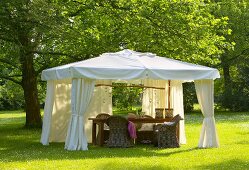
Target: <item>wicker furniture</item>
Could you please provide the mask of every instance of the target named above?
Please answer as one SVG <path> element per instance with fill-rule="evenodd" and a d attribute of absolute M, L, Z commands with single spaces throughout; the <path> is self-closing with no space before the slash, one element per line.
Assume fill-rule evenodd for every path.
<path fill-rule="evenodd" d="M 165 117 L 167 117 L 172 118 L 173 116 L 173 109 L 169 109 L 165 108 Z"/>
<path fill-rule="evenodd" d="M 154 139 L 153 126 L 156 124 L 152 123 L 143 123 L 140 129 L 138 129 L 137 134 L 137 136 L 136 143 L 149 144 L 151 144 L 153 141 Z M 153 117 L 148 115 L 143 115 L 142 118 L 147 119 L 153 119 Z"/>
<path fill-rule="evenodd" d="M 100 137 L 101 141 L 100 146 L 103 146 L 104 144 L 104 123 L 108 122 L 107 121 L 107 119 L 101 119 L 94 117 L 96 118 L 88 118 L 88 120 L 92 121 L 92 144 L 94 145 L 98 144 L 96 142 L 96 136 L 97 124 L 100 124 L 100 126 L 99 130 L 100 134 L 98 134 L 102 137 Z M 157 119 L 155 118 L 143 118 L 139 117 L 141 118 L 128 118 L 128 120 L 134 123 L 138 123 L 147 124 L 147 123 L 151 124 L 167 122 L 172 120 L 172 118 Z"/>
<path fill-rule="evenodd" d="M 107 142 L 107 146 L 110 147 L 129 147 L 133 146 L 133 144 L 132 140 L 129 135 L 128 130 L 128 121 L 126 118 L 119 116 L 110 116 L 107 120 L 107 124 L 108 124 L 110 129 L 109 134 L 109 138 Z"/>
<path fill-rule="evenodd" d="M 154 131 L 155 131 L 155 135 L 157 140 L 158 141 L 154 143 L 160 148 L 169 148 L 180 147 L 177 132 L 178 124 L 181 119 L 182 121 L 182 118 L 178 115 L 176 115 L 172 120 L 171 122 L 166 122 L 162 124 L 156 125 Z"/>
<path fill-rule="evenodd" d="M 171 108 L 172 109 L 164 108 L 155 108 L 155 117 L 158 118 L 173 118 L 173 109 Z"/>
<path fill-rule="evenodd" d="M 165 109 L 162 108 L 155 108 L 155 118 L 164 118 L 163 114 L 163 110 Z"/>
<path fill-rule="evenodd" d="M 102 123 L 98 123 L 98 127 L 100 128 L 98 128 L 97 139 L 96 143 L 99 145 L 101 144 L 101 140 L 107 141 L 109 136 L 109 126 L 105 123 L 104 122 L 103 137 L 105 139 L 101 139 L 102 136 L 99 134 L 101 133 L 100 130 L 102 125 L 103 125 Z M 97 115 L 96 118 L 99 119 L 107 120 L 110 116 L 109 114 L 105 113 L 101 113 Z"/>
<path fill-rule="evenodd" d="M 107 120 L 111 115 L 110 115 L 106 113 L 101 113 L 97 115 L 96 118 L 99 119 L 103 119 Z M 109 130 L 109 126 L 105 123 L 104 124 L 104 130 Z"/>

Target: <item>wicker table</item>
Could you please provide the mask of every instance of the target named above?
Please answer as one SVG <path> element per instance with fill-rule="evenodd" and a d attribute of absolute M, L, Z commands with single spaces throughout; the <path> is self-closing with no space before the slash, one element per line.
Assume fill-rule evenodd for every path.
<path fill-rule="evenodd" d="M 104 142 L 104 123 L 106 123 L 107 119 L 92 118 L 88 118 L 88 120 L 92 120 L 92 144 L 95 145 L 96 145 L 96 126 L 97 124 L 101 125 L 99 127 L 100 142 L 100 146 L 103 146 Z M 168 122 L 172 120 L 172 118 L 165 118 L 161 119 L 155 118 L 128 118 L 128 120 L 134 123 L 159 123 Z"/>

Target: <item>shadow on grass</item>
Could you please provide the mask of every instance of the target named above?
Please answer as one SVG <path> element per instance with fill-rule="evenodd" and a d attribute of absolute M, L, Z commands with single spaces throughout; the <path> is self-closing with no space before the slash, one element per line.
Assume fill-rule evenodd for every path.
<path fill-rule="evenodd" d="M 166 157 L 175 154 L 186 152 L 190 152 L 198 149 L 199 148 L 182 149 L 184 148 L 164 149 L 158 149 L 153 146 L 143 146 L 139 145 L 131 148 L 117 148 L 97 147 L 89 145 L 89 151 L 70 151 L 64 150 L 64 143 L 51 143 L 50 146 L 44 146 L 38 141 L 33 141 L 25 139 L 22 140 L 18 139 L 11 139 L 9 140 L 5 140 L 5 142 L 1 144 L 0 148 L 2 155 L 13 155 L 13 153 L 25 153 L 22 158 L 13 156 L 10 160 L 6 157 L 3 159 L 6 161 L 14 161 L 44 159 L 58 160 L 65 159 L 81 159 L 88 158 L 92 159 L 105 158 L 117 157 L 124 158 L 145 157 L 158 156 L 162 156 Z M 1 155 L 0 158 L 1 160 Z"/>
<path fill-rule="evenodd" d="M 64 143 L 52 143 L 48 146 L 43 146 L 39 141 L 38 137 L 41 132 L 33 130 L 27 130 L 23 129 L 19 130 L 12 130 L 14 131 L 9 131 L 8 130 L 9 134 L 5 133 L 0 133 L 0 153 L 1 151 L 0 158 L 1 162 L 5 162 L 38 160 L 46 159 L 51 160 L 63 160 L 88 159 L 111 158 L 115 157 L 118 158 L 133 158 L 159 156 L 167 157 L 176 154 L 187 152 L 191 152 L 198 149 L 196 148 L 181 148 L 159 149 L 151 145 L 136 145 L 135 147 L 127 148 L 113 148 L 101 147 L 89 145 L 89 151 L 70 151 L 64 150 Z"/>
<path fill-rule="evenodd" d="M 217 111 L 214 116 L 216 121 L 216 123 L 224 122 L 229 123 L 235 123 L 248 122 L 249 120 L 249 112 L 225 112 Z M 186 113 L 185 116 L 185 123 L 188 124 L 198 124 L 202 123 L 204 117 L 201 112 L 193 112 L 191 113 Z"/>
<path fill-rule="evenodd" d="M 100 170 L 104 169 L 102 170 L 115 169 L 122 169 L 141 170 L 169 170 L 176 169 L 169 166 L 165 166 L 165 164 L 163 165 L 149 165 L 149 168 L 148 165 L 141 165 L 140 163 L 139 167 L 133 164 L 121 163 L 119 162 L 117 167 L 118 167 L 120 168 L 115 168 L 115 162 L 111 162 L 113 163 L 101 163 L 101 165 L 97 166 L 96 165 L 96 169 Z M 124 167 L 122 168 L 119 167 Z"/>
<path fill-rule="evenodd" d="M 190 169 L 206 169 L 210 170 L 231 169 L 248 169 L 248 162 L 239 160 L 240 159 L 234 159 L 232 160 L 226 161 L 219 163 L 216 164 L 212 164 L 197 166 Z M 155 169 L 159 170 L 163 170 L 165 169 L 169 170 L 174 169 L 178 169 L 177 167 L 173 168 L 169 166 L 165 166 L 165 163 L 162 167 L 162 165 L 153 165 L 149 167 L 145 165 L 143 167 L 143 165 L 138 168 L 139 167 L 135 168 L 136 169 L 151 170 L 155 170 Z M 101 167 L 97 167 L 97 169 L 110 169 L 110 167 L 113 167 L 113 163 L 104 163 L 100 165 L 102 166 Z M 128 165 L 124 163 L 119 164 L 119 166 L 122 167 L 126 167 L 126 169 L 129 169 L 129 166 L 131 169 L 135 169 L 134 168 L 134 166 L 130 165 L 126 166 Z"/>
<path fill-rule="evenodd" d="M 248 169 L 249 165 L 248 161 L 244 161 L 237 159 L 231 159 L 233 160 L 225 161 L 220 163 L 212 164 L 204 165 L 196 167 L 196 169 L 207 169 L 211 170 L 214 169 L 212 170 L 221 169 L 232 169 L 230 170 L 235 169 L 233 170 L 240 169 L 246 169 L 244 170 Z"/>
<path fill-rule="evenodd" d="M 249 141 L 248 140 L 244 140 L 242 141 L 236 142 L 236 144 L 247 145 L 249 145 Z"/>
<path fill-rule="evenodd" d="M 2 110 L 1 109 L 0 114 L 21 114 L 26 112 L 23 110 Z"/>
<path fill-rule="evenodd" d="M 89 145 L 89 151 L 70 151 L 64 150 L 64 143 L 51 143 L 50 146 L 43 146 L 35 139 L 31 137 L 30 139 L 11 139 L 5 140 L 4 144 L 0 143 L 0 153 L 1 151 L 0 159 L 2 163 L 7 162 L 21 162 L 41 160 L 76 160 L 91 159 L 114 158 L 140 158 L 149 159 L 152 157 L 164 157 L 166 161 L 168 157 L 176 154 L 187 153 L 192 154 L 196 154 L 203 151 L 207 151 L 208 150 L 199 149 L 196 147 L 192 148 L 188 148 L 184 147 L 171 149 L 158 149 L 150 145 L 140 145 L 130 148 L 114 148 L 100 147 Z M 136 168 L 132 163 L 127 165 L 127 162 L 108 162 L 99 164 L 100 167 L 96 167 L 96 169 L 115 169 L 115 167 L 124 167 L 127 169 L 131 168 L 132 169 L 159 169 L 157 170 L 166 169 L 175 169 L 166 164 L 161 165 L 159 164 L 140 164 L 140 166 Z M 237 159 L 226 161 L 214 164 L 202 165 L 194 167 L 194 169 L 248 169 L 248 162 Z M 7 148 L 2 148 L 5 146 Z"/>

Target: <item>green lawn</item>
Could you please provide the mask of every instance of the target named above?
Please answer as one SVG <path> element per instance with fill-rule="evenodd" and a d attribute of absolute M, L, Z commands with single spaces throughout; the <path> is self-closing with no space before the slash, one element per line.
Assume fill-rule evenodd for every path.
<path fill-rule="evenodd" d="M 186 126 L 187 144 L 175 149 L 158 149 L 149 145 L 140 145 L 132 148 L 124 149 L 102 148 L 89 145 L 89 151 L 65 151 L 63 143 L 53 143 L 48 146 L 43 146 L 39 142 L 41 130 L 33 129 L 29 130 L 23 128 L 25 118 L 25 114 L 17 111 L 7 112 L 2 111 L 0 114 L 0 169 L 62 169 L 82 169 L 97 170 L 102 169 L 106 170 L 113 169 L 157 169 L 213 169 L 217 170 L 224 169 L 249 169 L 249 113 L 234 113 L 228 112 L 220 113 L 216 113 L 216 117 L 217 129 L 221 146 L 213 149 L 198 149 L 197 147 L 202 121 L 202 116 L 199 112 L 186 115 Z"/>

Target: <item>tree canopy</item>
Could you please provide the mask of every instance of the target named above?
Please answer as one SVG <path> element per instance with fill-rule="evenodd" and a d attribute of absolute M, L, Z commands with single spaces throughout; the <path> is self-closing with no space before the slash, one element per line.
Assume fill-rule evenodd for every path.
<path fill-rule="evenodd" d="M 40 74 L 43 69 L 75 61 L 82 60 L 97 56 L 103 52 L 117 51 L 123 48 L 127 48 L 139 51 L 149 51 L 159 55 L 205 65 L 218 67 L 233 64 L 229 69 L 235 70 L 236 74 L 241 75 L 248 73 L 248 64 L 235 61 L 248 61 L 248 24 L 246 21 L 249 14 L 247 1 L 237 1 L 233 0 L 225 1 L 216 1 L 190 0 L 180 1 L 174 0 L 170 1 L 156 0 L 132 0 L 127 2 L 123 0 L 116 1 L 112 0 L 76 0 L 72 1 L 66 0 L 61 1 L 55 0 L 2 0 L 0 3 L 0 61 L 1 71 L 0 76 L 1 82 L 1 88 L 5 88 L 7 81 L 11 81 L 16 84 L 22 87 L 24 94 L 27 126 L 36 126 L 41 124 L 41 118 L 39 108 L 40 103 L 39 96 L 44 96 L 44 89 L 43 85 L 40 81 Z M 247 83 L 248 79 L 244 80 L 243 76 L 237 80 L 242 80 Z M 38 89 L 43 89 L 39 92 L 38 93 Z"/>

